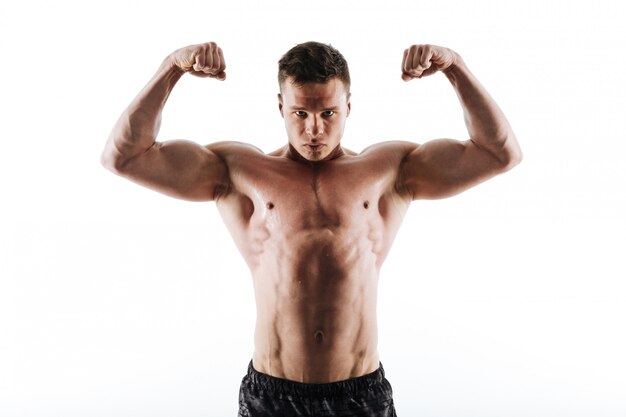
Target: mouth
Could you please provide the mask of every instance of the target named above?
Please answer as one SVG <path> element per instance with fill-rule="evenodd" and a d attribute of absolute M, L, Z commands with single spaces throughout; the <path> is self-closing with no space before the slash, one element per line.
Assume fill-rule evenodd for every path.
<path fill-rule="evenodd" d="M 316 152 L 320 150 L 320 149 L 326 145 L 323 144 L 305 144 L 304 146 L 310 149 L 311 151 Z"/>

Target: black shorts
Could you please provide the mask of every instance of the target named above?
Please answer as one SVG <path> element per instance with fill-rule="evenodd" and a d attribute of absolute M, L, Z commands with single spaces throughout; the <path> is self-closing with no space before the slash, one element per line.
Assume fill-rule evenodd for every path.
<path fill-rule="evenodd" d="M 255 371 L 250 361 L 247 375 L 243 378 L 239 395 L 239 417 L 294 417 L 299 416 L 322 417 L 334 416 L 339 417 L 396 417 L 392 396 L 392 387 L 385 377 L 382 365 L 375 372 L 362 376 L 332 383 L 316 384 L 301 383 L 275 377 Z"/>

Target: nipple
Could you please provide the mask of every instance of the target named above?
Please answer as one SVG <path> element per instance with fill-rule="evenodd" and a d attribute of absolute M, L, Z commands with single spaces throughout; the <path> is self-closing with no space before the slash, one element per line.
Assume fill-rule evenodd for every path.
<path fill-rule="evenodd" d="M 363 204 L 364 208 L 367 209 L 368 209 L 369 205 L 369 201 L 365 201 Z"/>
<path fill-rule="evenodd" d="M 274 208 L 274 204 L 272 202 L 268 202 L 266 205 L 267 209 L 269 209 L 270 210 Z"/>

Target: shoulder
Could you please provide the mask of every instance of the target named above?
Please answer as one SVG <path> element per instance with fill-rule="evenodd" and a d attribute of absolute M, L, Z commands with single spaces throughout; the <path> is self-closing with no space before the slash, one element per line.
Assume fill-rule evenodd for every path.
<path fill-rule="evenodd" d="M 386 141 L 374 144 L 364 149 L 359 155 L 365 157 L 377 159 L 384 159 L 390 162 L 400 163 L 413 151 L 420 147 L 420 145 L 416 143 L 405 141 Z"/>
<path fill-rule="evenodd" d="M 377 170 L 381 170 L 388 173 L 390 180 L 390 188 L 391 194 L 401 197 L 404 200 L 409 200 L 409 195 L 406 189 L 403 185 L 403 179 L 406 175 L 405 171 L 407 163 L 422 145 L 420 144 L 407 141 L 386 141 L 371 145 L 362 151 L 359 156 L 365 160 L 369 166 L 376 167 Z"/>
<path fill-rule="evenodd" d="M 207 149 L 213 153 L 230 169 L 244 165 L 257 164 L 270 158 L 260 149 L 252 144 L 235 141 L 223 141 L 221 142 L 216 142 L 206 146 Z"/>
<path fill-rule="evenodd" d="M 372 153 L 392 153 L 405 154 L 419 147 L 419 144 L 407 141 L 401 141 L 386 141 L 373 144 L 364 149 L 361 153 L 361 155 Z"/>
<path fill-rule="evenodd" d="M 260 149 L 255 146 L 248 143 L 241 142 L 235 141 L 220 141 L 222 142 L 217 142 L 204 146 L 209 150 L 213 152 L 219 156 L 225 158 L 232 155 L 251 154 L 259 154 L 263 155 L 263 153 Z"/>

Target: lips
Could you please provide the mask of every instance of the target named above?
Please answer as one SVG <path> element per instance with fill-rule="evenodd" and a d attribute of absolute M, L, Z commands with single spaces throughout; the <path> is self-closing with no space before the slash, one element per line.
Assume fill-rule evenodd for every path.
<path fill-rule="evenodd" d="M 313 151 L 317 151 L 321 149 L 321 148 L 326 145 L 322 144 L 305 144 L 304 146 L 308 147 L 309 149 Z"/>

